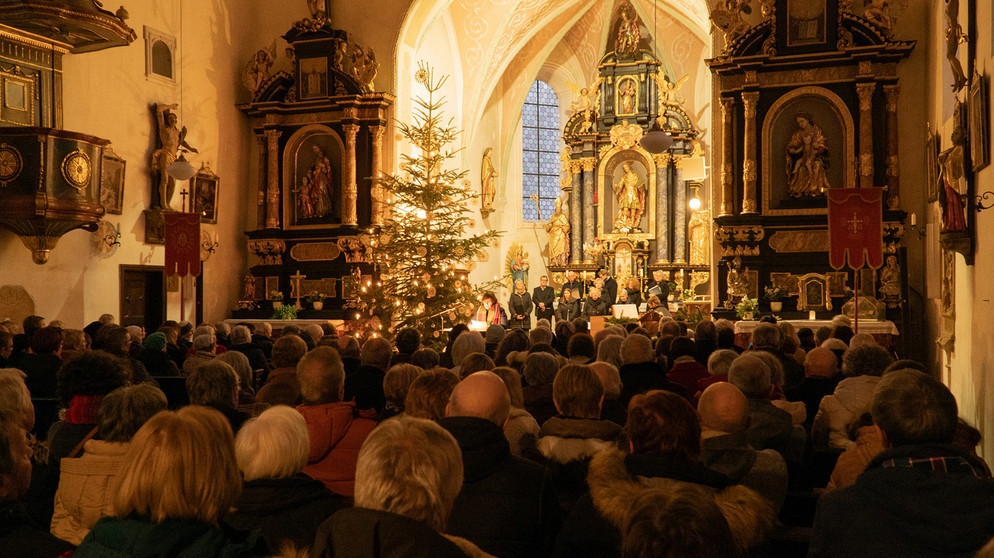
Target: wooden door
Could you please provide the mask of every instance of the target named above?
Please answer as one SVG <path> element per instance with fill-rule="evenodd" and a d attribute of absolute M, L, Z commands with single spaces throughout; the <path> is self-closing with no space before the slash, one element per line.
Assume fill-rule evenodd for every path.
<path fill-rule="evenodd" d="M 120 266 L 120 324 L 125 326 L 130 325 L 141 325 L 149 332 L 153 332 L 162 324 L 165 314 L 165 295 L 163 267 L 159 266 Z"/>

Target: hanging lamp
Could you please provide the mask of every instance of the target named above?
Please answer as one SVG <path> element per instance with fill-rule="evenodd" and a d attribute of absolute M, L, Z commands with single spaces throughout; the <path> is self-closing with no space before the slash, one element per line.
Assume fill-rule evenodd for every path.
<path fill-rule="evenodd" d="M 658 115 L 653 120 L 649 130 L 639 141 L 641 147 L 650 153 L 656 154 L 664 152 L 671 147 L 674 142 L 673 138 L 661 128 L 657 118 L 663 115 Z M 654 0 L 653 7 L 653 34 L 652 39 L 653 43 L 653 55 L 658 60 L 655 51 L 657 27 L 656 25 L 657 11 L 657 6 Z"/>

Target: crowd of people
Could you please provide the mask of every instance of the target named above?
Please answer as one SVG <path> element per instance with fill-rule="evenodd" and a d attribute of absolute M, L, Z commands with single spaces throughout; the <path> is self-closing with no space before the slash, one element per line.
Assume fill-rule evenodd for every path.
<path fill-rule="evenodd" d="M 816 331 L 782 322 L 760 322 L 745 346 L 736 345 L 733 323 L 723 320 L 687 324 L 663 317 L 655 334 L 634 323 L 591 331 L 583 316 L 504 328 L 498 306 L 485 306 L 486 333 L 455 325 L 440 353 L 425 345 L 417 329 L 400 329 L 392 341 L 377 336 L 361 343 L 329 325 L 285 326 L 274 338 L 270 323 L 214 324 L 165 323 L 155 332 L 117 325 L 109 314 L 77 331 L 32 315 L 19 324 L 0 323 L 0 554 L 13 557 L 166 556 L 740 557 L 751 556 L 969 556 L 994 549 L 994 485 L 989 467 L 976 452 L 981 433 L 962 419 L 950 391 L 918 362 L 899 360 L 871 336 L 855 333 L 843 317 Z M 528 314 L 513 305 L 512 320 Z M 543 297 L 543 315 L 553 310 Z"/>

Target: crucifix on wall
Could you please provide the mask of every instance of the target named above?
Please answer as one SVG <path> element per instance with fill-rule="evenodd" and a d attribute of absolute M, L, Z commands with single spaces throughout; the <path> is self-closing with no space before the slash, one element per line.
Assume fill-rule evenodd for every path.
<path fill-rule="evenodd" d="M 298 310 L 302 308 L 300 301 L 302 295 L 301 282 L 307 277 L 303 273 L 302 275 L 298 269 L 295 275 L 290 275 L 291 283 L 291 298 L 295 299 L 295 306 Z"/>

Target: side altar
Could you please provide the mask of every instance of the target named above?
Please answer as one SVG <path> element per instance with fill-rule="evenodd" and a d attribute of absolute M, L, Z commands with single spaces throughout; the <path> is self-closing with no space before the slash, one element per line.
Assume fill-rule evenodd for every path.
<path fill-rule="evenodd" d="M 374 53 L 357 42 L 345 31 L 333 28 L 323 10 L 295 23 L 285 34 L 287 69 L 269 72 L 277 56 L 274 50 L 260 49 L 246 67 L 243 81 L 252 92 L 251 102 L 238 106 L 248 119 L 258 144 L 257 227 L 247 231 L 250 267 L 244 279 L 244 290 L 232 317 L 236 318 L 269 318 L 273 313 L 273 300 L 286 300 L 304 310 L 301 317 L 325 320 L 342 318 L 349 293 L 344 291 L 348 278 L 370 275 L 368 230 L 382 223 L 385 208 L 379 186 L 372 180 L 383 167 L 383 139 L 394 98 L 390 94 L 374 91 L 373 81 L 378 67 Z M 323 299 L 323 309 L 302 308 L 298 301 L 309 295 Z"/>

